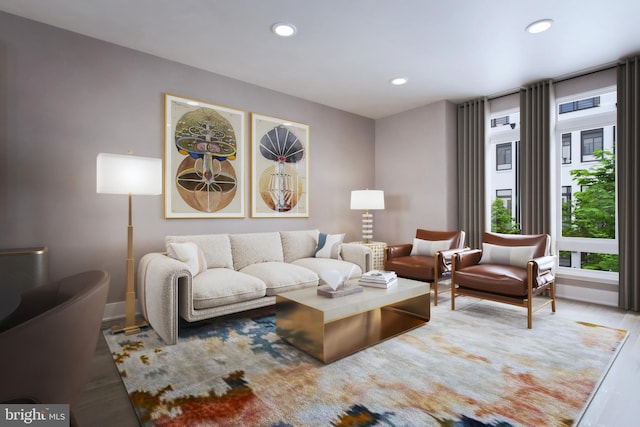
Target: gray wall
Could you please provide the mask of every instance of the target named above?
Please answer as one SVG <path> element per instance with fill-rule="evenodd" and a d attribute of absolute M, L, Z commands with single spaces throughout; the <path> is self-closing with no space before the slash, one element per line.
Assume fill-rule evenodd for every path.
<path fill-rule="evenodd" d="M 127 196 L 96 195 L 95 172 L 96 155 L 101 152 L 126 154 L 129 149 L 139 156 L 163 157 L 163 112 L 164 92 L 300 122 L 310 125 L 310 218 L 300 219 L 164 219 L 162 196 L 134 196 L 134 236 L 136 261 L 144 252 L 164 250 L 163 239 L 166 234 L 241 232 L 317 228 L 329 232 L 347 232 L 347 240 L 360 239 L 360 212 L 349 211 L 350 189 L 373 188 L 375 182 L 374 163 L 375 124 L 372 120 L 114 45 L 6 14 L 0 12 L 0 249 L 49 246 L 49 278 L 54 279 L 88 269 L 105 269 L 113 276 L 109 302 L 124 300 L 127 208 Z M 421 156 L 432 147 L 441 155 L 446 136 L 437 131 L 424 139 Z M 439 130 L 447 108 L 438 104 L 430 120 Z M 403 200 L 408 196 L 399 189 L 389 195 Z M 402 162 L 407 156 L 396 156 L 393 162 Z M 405 202 L 402 208 L 412 209 L 417 206 Z M 407 140 L 399 148 L 409 147 L 413 140 Z M 432 223 L 437 225 L 446 223 L 442 214 L 442 218 Z M 247 163 L 245 181 L 249 183 L 249 167 Z M 247 213 L 251 209 L 246 188 Z"/>
<path fill-rule="evenodd" d="M 390 244 L 411 242 L 418 228 L 438 230 L 455 230 L 457 225 L 456 106 L 449 101 L 442 101 L 376 121 L 375 140 L 376 151 L 375 166 L 375 189 L 385 190 L 385 211 L 373 211 L 374 219 L 374 240 L 384 241 Z"/>

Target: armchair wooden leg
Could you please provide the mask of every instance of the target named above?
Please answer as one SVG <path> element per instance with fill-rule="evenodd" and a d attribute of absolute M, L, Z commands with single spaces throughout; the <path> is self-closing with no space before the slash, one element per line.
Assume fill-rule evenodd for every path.
<path fill-rule="evenodd" d="M 434 306 L 437 306 L 438 304 L 438 276 L 436 275 L 435 274 L 433 283 L 434 295 Z"/>
<path fill-rule="evenodd" d="M 452 276 L 451 283 L 451 310 L 455 310 L 455 283 Z"/>
<path fill-rule="evenodd" d="M 556 304 L 555 285 L 555 279 L 551 284 L 550 288 L 551 304 L 552 308 L 552 312 L 555 313 L 556 311 Z"/>

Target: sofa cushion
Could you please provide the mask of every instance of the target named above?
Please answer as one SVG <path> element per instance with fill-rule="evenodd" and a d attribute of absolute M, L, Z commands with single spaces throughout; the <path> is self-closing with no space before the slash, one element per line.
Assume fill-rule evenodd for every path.
<path fill-rule="evenodd" d="M 316 251 L 318 239 L 319 231 L 317 230 L 281 231 L 280 234 L 283 248 L 284 262 L 289 263 L 301 258 L 312 257 Z"/>
<path fill-rule="evenodd" d="M 314 255 L 317 258 L 328 258 L 339 259 L 340 247 L 344 239 L 345 234 L 332 234 L 320 233 L 318 239 L 318 243 L 317 248 Z"/>
<path fill-rule="evenodd" d="M 203 251 L 206 263 L 208 268 L 233 268 L 233 262 L 230 242 L 228 234 L 212 234 L 208 235 L 196 235 L 174 236 L 166 236 L 165 241 L 167 248 L 170 243 L 176 242 L 180 243 L 187 242 L 193 242 Z"/>
<path fill-rule="evenodd" d="M 221 306 L 239 302 L 251 300 L 264 297 L 266 293 L 266 284 L 256 277 L 239 272 L 226 268 L 210 268 L 193 279 L 193 305 L 195 309 L 203 309 Z"/>
<path fill-rule="evenodd" d="M 317 286 L 319 281 L 318 275 L 314 272 L 308 269 L 292 264 L 281 262 L 264 262 L 249 265 L 242 269 L 241 272 L 258 278 L 266 284 L 266 296 L 272 296 L 282 292 L 309 287 Z"/>
<path fill-rule="evenodd" d="M 188 242 L 182 243 L 174 242 L 168 244 L 168 252 L 169 256 L 186 264 L 193 277 L 207 270 L 207 265 L 202 251 L 194 242 Z"/>
<path fill-rule="evenodd" d="M 451 240 L 433 241 L 416 238 L 413 238 L 413 244 L 412 249 L 410 255 L 433 256 L 438 252 L 450 249 L 452 241 Z"/>
<path fill-rule="evenodd" d="M 460 287 L 495 294 L 520 297 L 527 295 L 528 291 L 527 284 L 527 270 L 509 265 L 481 264 L 476 264 L 455 272 L 456 284 Z"/>
<path fill-rule="evenodd" d="M 281 238 L 279 232 L 269 232 L 267 233 L 254 233 L 234 234 L 230 235 L 231 250 L 234 268 L 240 271 L 247 266 L 253 264 L 267 262 L 284 262 Z"/>
<path fill-rule="evenodd" d="M 434 281 L 434 256 L 428 256 L 414 255 L 412 256 L 403 256 L 392 258 L 388 258 L 385 263 L 385 269 L 396 272 L 398 276 L 411 279 L 425 281 Z"/>
<path fill-rule="evenodd" d="M 526 268 L 529 261 L 533 259 L 537 248 L 536 246 L 502 246 L 485 243 L 482 243 L 482 256 L 479 262 L 481 264 L 491 264 L 510 265 L 522 268 Z"/>
<path fill-rule="evenodd" d="M 359 278 L 362 274 L 361 268 L 357 265 L 347 261 L 327 258 L 318 258 L 310 257 L 296 260 L 291 264 L 309 269 L 319 275 L 324 271 L 329 270 L 336 270 L 344 277 L 349 275 L 349 279 Z M 320 280 L 321 284 L 325 284 L 323 280 Z"/>

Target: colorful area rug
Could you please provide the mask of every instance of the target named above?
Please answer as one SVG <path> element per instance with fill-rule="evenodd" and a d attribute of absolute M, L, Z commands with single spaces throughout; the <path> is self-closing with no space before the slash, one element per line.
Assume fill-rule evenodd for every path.
<path fill-rule="evenodd" d="M 105 330 L 105 336 L 141 424 L 145 426 L 462 426 L 568 426 L 576 424 L 627 337 L 626 331 L 566 319 L 543 310 L 535 314 L 533 330 L 526 329 L 526 312 L 522 309 L 469 298 L 458 298 L 456 312 L 442 306 L 432 308 L 431 321 L 423 326 L 328 365 L 323 364 L 281 340 L 276 334 L 274 313 L 264 312 L 202 322 L 196 327 L 182 328 L 178 345 L 166 346 L 151 328 L 133 336 L 113 335 Z"/>

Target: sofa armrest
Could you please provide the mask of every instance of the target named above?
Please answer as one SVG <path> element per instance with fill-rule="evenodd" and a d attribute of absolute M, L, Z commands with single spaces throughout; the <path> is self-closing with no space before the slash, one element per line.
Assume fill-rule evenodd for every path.
<path fill-rule="evenodd" d="M 137 291 L 144 318 L 148 321 L 151 326 L 167 344 L 177 344 L 178 326 L 178 287 L 179 279 L 183 278 L 189 282 L 193 279 L 186 264 L 160 253 L 149 253 L 142 257 L 138 265 Z"/>
<path fill-rule="evenodd" d="M 389 259 L 406 256 L 410 256 L 413 245 L 411 244 L 407 243 L 405 244 L 396 244 L 387 246 L 387 259 Z"/>
<path fill-rule="evenodd" d="M 482 249 L 470 249 L 454 253 L 453 258 L 452 267 L 454 270 L 466 267 L 473 265 L 478 264 L 482 256 Z"/>
<path fill-rule="evenodd" d="M 440 251 L 435 254 L 436 261 L 440 266 L 440 271 L 443 273 L 450 272 L 452 267 L 452 259 L 454 254 L 470 250 L 470 248 L 466 247 L 458 248 Z"/>
<path fill-rule="evenodd" d="M 371 250 L 366 246 L 358 244 L 345 243 L 341 245 L 341 256 L 343 260 L 357 264 L 361 269 L 363 273 L 369 271 L 373 268 L 373 256 Z"/>

